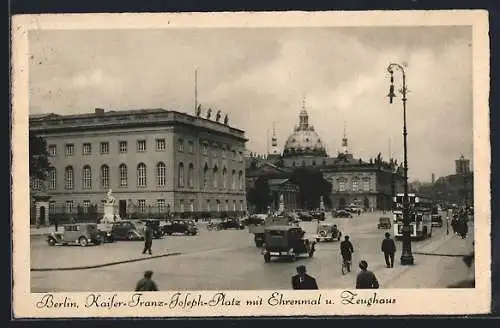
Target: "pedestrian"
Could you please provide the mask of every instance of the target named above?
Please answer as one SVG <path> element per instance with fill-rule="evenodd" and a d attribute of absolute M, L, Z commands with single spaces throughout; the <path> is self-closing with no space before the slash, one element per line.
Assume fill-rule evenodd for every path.
<path fill-rule="evenodd" d="M 318 289 L 318 287 L 315 278 L 307 274 L 306 273 L 306 268 L 304 265 L 300 265 L 296 267 L 297 275 L 292 276 L 292 285 L 293 289 L 297 290 L 301 289 L 306 290 L 314 290 Z"/>
<path fill-rule="evenodd" d="M 343 259 L 343 263 L 346 264 L 347 272 L 350 272 L 350 263 L 352 260 L 352 253 L 354 253 L 354 249 L 352 244 L 349 239 L 351 238 L 347 235 L 344 238 L 344 239 L 345 240 L 340 243 L 340 251 Z"/>
<path fill-rule="evenodd" d="M 151 256 L 152 254 L 152 250 L 151 250 L 153 238 L 152 234 L 153 235 L 151 227 L 149 223 L 147 223 L 145 227 L 144 236 L 144 242 L 145 240 L 144 248 L 142 254 L 144 254 L 148 251 Z"/>
<path fill-rule="evenodd" d="M 153 272 L 149 270 L 144 272 L 144 276 L 143 278 L 139 280 L 136 286 L 135 291 L 158 291 L 157 285 L 152 279 Z"/>
<path fill-rule="evenodd" d="M 367 270 L 368 266 L 368 264 L 365 260 L 363 260 L 359 262 L 359 267 L 362 271 L 358 273 L 356 281 L 356 289 L 378 289 L 379 287 L 379 283 L 375 275 L 372 271 Z"/>
<path fill-rule="evenodd" d="M 385 239 L 382 241 L 381 250 L 384 254 L 385 261 L 387 266 L 387 268 L 393 268 L 394 264 L 394 258 L 396 250 L 396 246 L 394 240 L 390 237 L 390 233 L 386 232 L 385 235 Z"/>
<path fill-rule="evenodd" d="M 58 230 L 58 222 L 59 224 L 58 220 L 57 215 L 55 215 L 53 220 L 56 233 Z"/>

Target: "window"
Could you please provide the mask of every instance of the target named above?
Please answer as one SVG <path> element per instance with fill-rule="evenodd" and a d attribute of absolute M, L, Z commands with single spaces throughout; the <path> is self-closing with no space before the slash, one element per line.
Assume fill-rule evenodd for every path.
<path fill-rule="evenodd" d="M 82 188 L 85 189 L 91 189 L 92 187 L 92 177 L 91 170 L 90 166 L 87 165 L 83 167 L 82 176 Z"/>
<path fill-rule="evenodd" d="M 352 182 L 352 190 L 353 192 L 357 192 L 359 189 L 359 180 L 358 178 L 354 178 Z"/>
<path fill-rule="evenodd" d="M 216 200 L 216 205 L 217 207 L 216 208 L 217 212 L 220 212 L 220 200 Z"/>
<path fill-rule="evenodd" d="M 56 145 L 49 145 L 48 148 L 48 152 L 50 156 L 55 157 L 57 154 L 57 149 Z"/>
<path fill-rule="evenodd" d="M 233 168 L 231 178 L 231 189 L 235 190 L 236 188 L 236 172 Z"/>
<path fill-rule="evenodd" d="M 226 189 L 227 187 L 227 169 L 225 168 L 223 168 L 222 175 L 222 185 L 223 189 Z"/>
<path fill-rule="evenodd" d="M 51 168 L 49 172 L 49 189 L 51 190 L 55 190 L 57 187 L 57 177 L 56 170 L 55 168 Z"/>
<path fill-rule="evenodd" d="M 73 203 L 74 205 L 73 201 L 66 201 L 65 204 L 65 211 L 68 215 L 69 214 L 73 213 Z"/>
<path fill-rule="evenodd" d="M 109 167 L 106 165 L 102 165 L 101 168 L 100 176 L 101 178 L 101 188 L 105 189 L 109 188 Z"/>
<path fill-rule="evenodd" d="M 189 153 L 193 154 L 194 152 L 194 143 L 191 141 L 189 141 L 188 145 L 188 149 Z"/>
<path fill-rule="evenodd" d="M 346 191 L 346 183 L 345 179 L 340 179 L 339 182 L 339 191 L 342 192 Z"/>
<path fill-rule="evenodd" d="M 178 142 L 178 151 L 180 152 L 184 152 L 184 141 L 183 139 L 179 139 Z"/>
<path fill-rule="evenodd" d="M 225 158 L 223 159 L 227 158 L 226 151 L 225 149 L 222 149 L 221 154 L 222 152 L 222 158 Z"/>
<path fill-rule="evenodd" d="M 83 143 L 82 146 L 82 154 L 85 155 L 91 155 L 92 151 L 92 147 L 91 143 Z"/>
<path fill-rule="evenodd" d="M 205 143 L 204 142 L 201 146 L 201 151 L 203 155 L 207 155 L 208 153 L 208 145 Z"/>
<path fill-rule="evenodd" d="M 143 213 L 146 212 L 146 201 L 145 199 L 142 199 L 138 200 L 138 208 L 139 212 Z"/>
<path fill-rule="evenodd" d="M 203 172 L 203 188 L 206 188 L 208 183 L 209 175 L 208 177 L 209 171 L 209 169 L 207 164 L 205 163 L 204 169 Z"/>
<path fill-rule="evenodd" d="M 180 187 L 184 187 L 184 165 L 182 162 L 179 164 L 178 175 L 178 186 Z"/>
<path fill-rule="evenodd" d="M 84 200 L 83 203 L 83 211 L 84 213 L 88 213 L 88 209 L 90 206 L 90 200 Z"/>
<path fill-rule="evenodd" d="M 206 203 L 206 210 L 209 211 L 211 210 L 210 200 L 207 200 Z"/>
<path fill-rule="evenodd" d="M 194 185 L 194 166 L 191 162 L 191 164 L 189 164 L 188 173 L 188 187 L 192 188 Z"/>
<path fill-rule="evenodd" d="M 126 187 L 128 184 L 128 176 L 127 167 L 125 164 L 121 164 L 119 167 L 119 171 L 120 187 Z"/>
<path fill-rule="evenodd" d="M 159 162 L 157 165 L 157 186 L 161 187 L 165 186 L 166 182 L 166 166 L 163 162 Z"/>
<path fill-rule="evenodd" d="M 213 188 L 217 188 L 218 186 L 218 169 L 216 165 L 213 170 L 213 178 L 212 176 L 213 182 L 212 180 L 213 184 Z"/>
<path fill-rule="evenodd" d="M 40 179 L 36 178 L 33 178 L 31 179 L 32 189 L 36 190 L 40 190 L 41 189 L 42 181 Z"/>
<path fill-rule="evenodd" d="M 127 141 L 119 141 L 119 152 L 122 153 L 126 153 L 127 151 Z"/>
<path fill-rule="evenodd" d="M 179 206 L 180 212 L 184 212 L 184 200 L 181 199 L 179 203 Z"/>
<path fill-rule="evenodd" d="M 103 154 L 109 154 L 109 142 L 101 142 L 100 145 L 100 153 Z"/>
<path fill-rule="evenodd" d="M 363 181 L 363 191 L 369 191 L 370 189 L 370 179 L 368 178 L 364 178 Z"/>
<path fill-rule="evenodd" d="M 232 209 L 235 213 L 236 209 L 236 200 L 233 200 L 233 207 Z"/>
<path fill-rule="evenodd" d="M 243 160 L 243 153 L 240 151 L 238 154 L 238 159 L 241 163 Z"/>
<path fill-rule="evenodd" d="M 238 186 L 241 191 L 244 187 L 243 178 L 243 172 L 241 171 L 239 171 L 238 178 Z"/>
<path fill-rule="evenodd" d="M 228 211 L 229 211 L 229 200 L 226 200 L 225 203 L 225 210 Z"/>
<path fill-rule="evenodd" d="M 236 158 L 236 151 L 234 150 L 232 150 L 232 159 L 235 160 Z"/>
<path fill-rule="evenodd" d="M 65 155 L 68 156 L 73 156 L 74 154 L 74 144 L 66 144 L 65 147 Z"/>
<path fill-rule="evenodd" d="M 166 143 L 165 139 L 156 139 L 156 151 L 164 151 L 166 148 Z"/>
<path fill-rule="evenodd" d="M 146 140 L 138 140 L 137 143 L 137 152 L 145 152 L 146 150 Z"/>
<path fill-rule="evenodd" d="M 74 187 L 74 174 L 73 167 L 71 166 L 67 166 L 65 169 L 65 189 L 73 189 Z"/>
<path fill-rule="evenodd" d="M 157 201 L 157 205 L 159 213 L 164 213 L 165 211 L 165 200 L 163 199 L 158 199 Z"/>
<path fill-rule="evenodd" d="M 146 170 L 146 166 L 144 163 L 140 163 L 137 167 L 137 187 L 146 187 L 147 185 Z"/>
<path fill-rule="evenodd" d="M 51 201 L 49 204 L 49 213 L 51 214 L 55 214 L 56 212 L 56 203 L 55 201 Z"/>
<path fill-rule="evenodd" d="M 244 211 L 244 207 L 243 200 L 240 200 L 240 211 Z"/>

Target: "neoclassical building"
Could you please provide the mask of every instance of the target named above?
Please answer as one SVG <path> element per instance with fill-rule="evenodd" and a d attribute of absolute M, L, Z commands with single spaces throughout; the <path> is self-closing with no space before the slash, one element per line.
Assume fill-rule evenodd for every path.
<path fill-rule="evenodd" d="M 69 214 L 75 213 L 77 208 L 87 208 L 94 204 L 100 206 L 108 190 L 112 189 L 120 215 L 125 216 L 131 212 L 198 212 L 233 211 L 238 212 L 246 210 L 244 149 L 247 140 L 243 131 L 229 125 L 227 118 L 221 123 L 219 114 L 215 120 L 164 109 L 149 109 L 118 111 L 107 111 L 96 108 L 94 113 L 74 115 L 59 115 L 53 114 L 31 115 L 29 121 L 30 133 L 34 133 L 46 140 L 52 166 L 48 179 L 42 184 L 35 181 L 32 186 L 34 201 L 49 205 L 49 212 L 63 211 Z M 47 210 L 38 204 L 36 216 Z"/>
<path fill-rule="evenodd" d="M 324 178 L 328 180 L 332 185 L 331 201 L 334 208 L 341 208 L 349 204 L 354 203 L 369 209 L 391 209 L 393 195 L 397 192 L 402 192 L 404 184 L 404 172 L 402 166 L 392 159 L 388 161 L 383 160 L 380 153 L 368 161 L 354 157 L 348 148 L 348 139 L 345 132 L 342 141 L 342 150 L 334 157 L 328 156 L 323 141 L 309 121 L 309 116 L 304 105 L 299 115 L 299 121 L 285 143 L 280 161 L 286 169 L 293 169 L 299 167 L 317 167 L 322 173 Z"/>

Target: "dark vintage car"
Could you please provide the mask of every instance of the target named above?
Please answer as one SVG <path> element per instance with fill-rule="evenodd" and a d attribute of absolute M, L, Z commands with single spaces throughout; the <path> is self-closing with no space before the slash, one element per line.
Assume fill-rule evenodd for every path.
<path fill-rule="evenodd" d="M 387 217 L 380 217 L 379 219 L 379 223 L 377 224 L 377 228 L 380 229 L 390 229 L 392 225 L 391 220 L 391 218 Z"/>
<path fill-rule="evenodd" d="M 298 214 L 301 221 L 309 222 L 314 220 L 313 214 L 312 216 L 309 212 L 299 212 Z"/>
<path fill-rule="evenodd" d="M 352 213 L 348 212 L 350 211 L 342 210 L 338 210 L 333 213 L 332 214 L 334 218 L 353 218 Z"/>
<path fill-rule="evenodd" d="M 163 227 L 164 233 L 168 235 L 178 234 L 182 234 L 187 236 L 190 235 L 194 235 L 198 234 L 198 229 L 196 225 L 193 221 L 183 220 L 170 220 L 166 222 L 166 223 Z"/>
<path fill-rule="evenodd" d="M 243 224 L 241 223 L 239 219 L 235 218 L 226 218 L 219 223 L 220 227 L 220 230 L 235 229 L 242 230 L 245 228 Z"/>
<path fill-rule="evenodd" d="M 111 231 L 112 235 L 115 240 L 127 240 L 131 241 L 140 240 L 144 240 L 144 233 L 143 226 L 141 226 L 139 222 L 135 222 L 131 220 L 119 220 L 121 221 L 114 222 Z"/>
<path fill-rule="evenodd" d="M 163 227 L 161 227 L 159 219 L 142 219 L 140 220 L 143 225 L 147 225 L 148 223 L 151 227 L 153 232 L 153 238 L 158 239 L 162 238 L 165 234 Z"/>
<path fill-rule="evenodd" d="M 265 228 L 264 236 L 265 238 L 265 243 L 262 249 L 265 263 L 270 262 L 272 257 L 287 257 L 290 261 L 295 261 L 298 255 L 306 254 L 310 257 L 312 257 L 315 251 L 315 242 L 304 237 L 305 232 L 301 227 L 287 226 L 270 226 Z"/>
<path fill-rule="evenodd" d="M 310 213 L 315 220 L 324 221 L 326 219 L 325 212 L 321 211 L 312 211 Z"/>
<path fill-rule="evenodd" d="M 88 244 L 98 245 L 102 243 L 102 239 L 96 223 L 75 223 L 73 224 L 67 224 L 63 225 L 63 232 L 53 232 L 48 235 L 47 241 L 50 246 L 61 245 L 79 245 L 83 247 L 90 245 Z"/>
<path fill-rule="evenodd" d="M 98 228 L 101 239 L 103 243 L 111 243 L 115 241 L 115 239 L 112 233 L 112 228 L 113 224 L 111 223 L 107 223 L 109 224 L 98 224 Z"/>

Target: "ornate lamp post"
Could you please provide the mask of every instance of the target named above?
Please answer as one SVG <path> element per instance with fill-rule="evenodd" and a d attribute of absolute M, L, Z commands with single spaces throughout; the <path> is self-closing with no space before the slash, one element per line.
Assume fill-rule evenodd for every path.
<path fill-rule="evenodd" d="M 398 91 L 402 94 L 403 112 L 403 127 L 404 149 L 404 186 L 403 209 L 402 247 L 401 264 L 404 265 L 414 265 L 414 260 L 411 247 L 411 229 L 410 225 L 408 187 L 408 172 L 407 149 L 407 138 L 406 115 L 406 104 L 408 91 L 406 85 L 406 75 L 403 66 L 392 62 L 387 69 L 390 74 L 390 90 L 388 95 L 391 105 L 396 95 L 394 92 L 394 79 L 393 75 L 395 70 L 399 70 L 402 74 L 402 89 Z"/>

